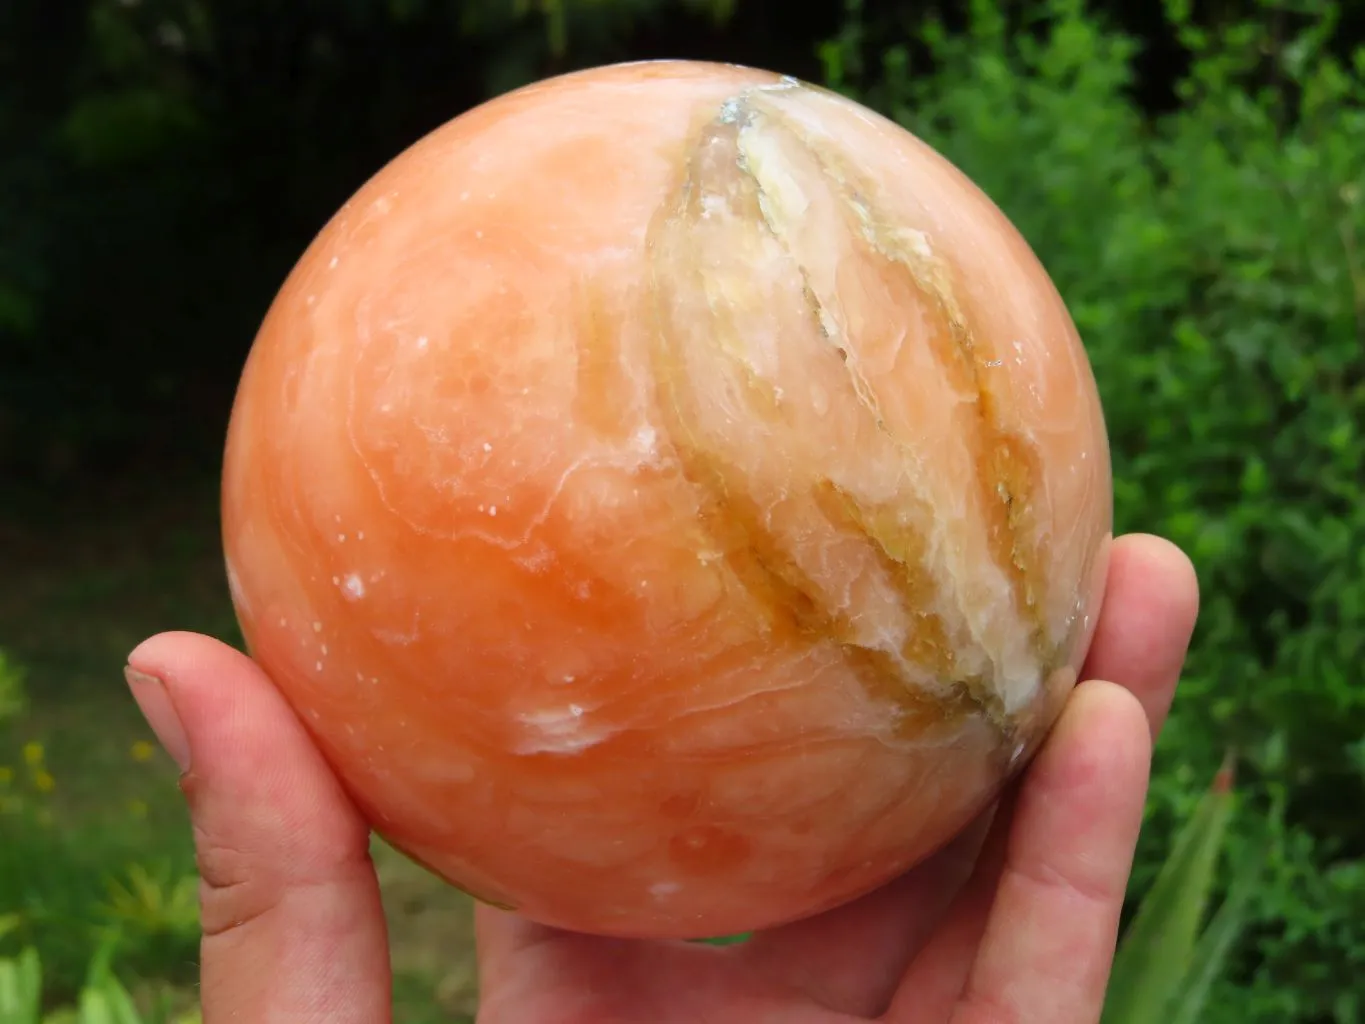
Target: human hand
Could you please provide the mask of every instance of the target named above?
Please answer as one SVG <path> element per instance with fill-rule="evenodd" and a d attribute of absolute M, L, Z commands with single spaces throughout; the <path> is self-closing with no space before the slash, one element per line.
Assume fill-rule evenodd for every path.
<path fill-rule="evenodd" d="M 736 947 L 612 940 L 558 931 L 482 905 L 477 912 L 482 1024 L 694 1024 L 833 1024 L 878 1018 L 891 1024 L 1092 1024 L 1100 1015 L 1149 778 L 1151 746 L 1173 697 L 1198 608 L 1197 582 L 1186 556 L 1162 540 L 1137 534 L 1114 542 L 1106 597 L 1082 679 L 1037 757 L 996 808 L 937 855 L 890 885 L 839 909 L 765 932 Z M 183 769 L 202 879 L 202 1000 L 205 1022 L 380 1024 L 391 1019 L 387 938 L 377 879 L 369 856 L 369 829 L 283 699 L 249 658 L 205 636 L 170 632 L 145 641 L 130 656 L 129 684 L 163 743 Z"/>

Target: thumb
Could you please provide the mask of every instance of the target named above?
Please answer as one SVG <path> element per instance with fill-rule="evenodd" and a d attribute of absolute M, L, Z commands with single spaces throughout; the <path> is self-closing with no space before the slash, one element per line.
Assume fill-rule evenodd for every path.
<path fill-rule="evenodd" d="M 207 636 L 168 632 L 145 641 L 129 656 L 128 685 L 151 726 L 183 771 L 181 786 L 190 806 L 201 882 L 202 937 L 201 994 L 205 1024 L 229 1020 L 287 1024 L 383 1022 L 390 1020 L 390 981 L 386 933 L 377 880 L 369 857 L 368 828 L 283 698 L 250 658 Z"/>

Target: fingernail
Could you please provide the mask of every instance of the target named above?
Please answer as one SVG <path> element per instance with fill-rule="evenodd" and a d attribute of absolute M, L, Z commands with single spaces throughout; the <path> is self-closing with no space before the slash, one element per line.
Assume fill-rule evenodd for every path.
<path fill-rule="evenodd" d="M 125 676 L 133 696 L 153 732 L 163 747 L 182 772 L 188 771 L 190 762 L 190 749 L 187 735 L 163 682 L 156 677 L 127 665 L 125 669 Z"/>

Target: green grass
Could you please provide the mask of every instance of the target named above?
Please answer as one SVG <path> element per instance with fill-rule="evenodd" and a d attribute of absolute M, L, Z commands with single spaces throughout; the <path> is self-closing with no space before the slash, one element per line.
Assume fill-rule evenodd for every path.
<path fill-rule="evenodd" d="M 0 939 L 0 955 L 12 954 L 28 942 L 38 947 L 53 999 L 69 998 L 81 984 L 94 949 L 112 926 L 122 934 L 116 967 L 146 990 L 171 985 L 191 994 L 197 971 L 197 934 L 182 905 L 193 880 L 192 834 L 171 763 L 159 749 L 126 690 L 121 671 L 128 652 L 144 637 L 164 629 L 191 629 L 239 643 L 221 564 L 214 480 L 171 483 L 161 480 L 131 484 L 59 506 L 29 500 L 22 516 L 0 512 L 0 565 L 7 567 L 0 597 L 0 649 L 23 671 L 27 705 L 18 717 L 0 723 L 0 919 L 17 913 L 21 924 Z M 378 843 L 376 853 L 392 933 L 396 1020 L 417 1024 L 471 1018 L 476 999 L 469 900 Z"/>

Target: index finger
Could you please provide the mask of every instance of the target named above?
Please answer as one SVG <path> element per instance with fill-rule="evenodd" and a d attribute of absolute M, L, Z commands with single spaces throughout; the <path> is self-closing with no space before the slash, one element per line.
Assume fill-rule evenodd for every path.
<path fill-rule="evenodd" d="M 1131 534 L 1117 539 L 1111 547 L 1106 594 L 1088 656 L 1079 678 L 1111 680 L 1131 691 L 1143 706 L 1154 739 L 1159 734 L 1168 713 L 1188 648 L 1200 604 L 1197 576 L 1189 558 L 1175 544 L 1153 535 Z"/>

